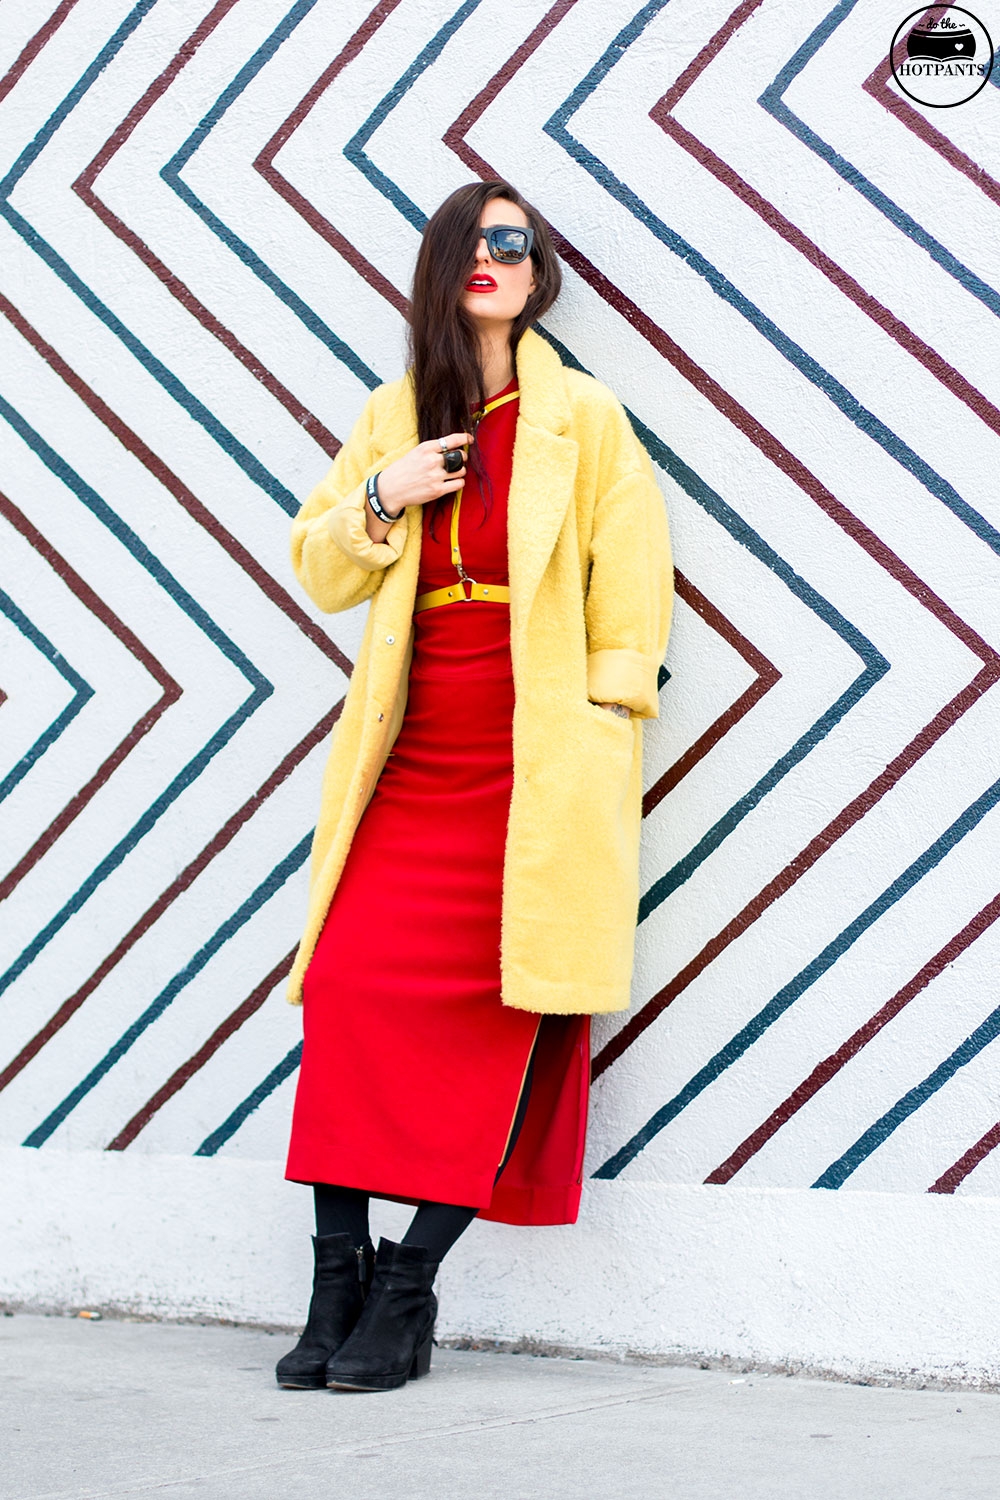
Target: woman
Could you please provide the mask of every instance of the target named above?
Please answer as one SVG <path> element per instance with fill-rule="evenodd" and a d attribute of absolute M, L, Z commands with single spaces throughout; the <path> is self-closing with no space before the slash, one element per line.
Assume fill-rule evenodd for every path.
<path fill-rule="evenodd" d="M 509 183 L 492 181 L 460 187 L 429 220 L 417 261 L 411 309 L 411 371 L 375 391 L 327 477 L 309 497 L 293 525 L 293 565 L 313 601 L 330 612 L 371 600 L 366 630 L 328 763 L 314 844 L 309 918 L 290 981 L 290 1000 L 304 999 L 304 1042 L 286 1176 L 315 1186 L 314 1290 L 303 1339 L 276 1367 L 280 1385 L 387 1390 L 428 1369 L 436 1306 L 432 1285 L 440 1260 L 476 1215 L 520 1224 L 574 1223 L 579 1203 L 589 1079 L 589 1015 L 628 1007 L 637 901 L 642 718 L 654 717 L 673 592 L 665 511 L 647 458 L 613 394 L 589 376 L 568 369 L 531 325 L 555 302 L 561 276 L 544 221 Z M 402 1243 L 369 1241 L 369 1194 L 418 1205 Z"/>

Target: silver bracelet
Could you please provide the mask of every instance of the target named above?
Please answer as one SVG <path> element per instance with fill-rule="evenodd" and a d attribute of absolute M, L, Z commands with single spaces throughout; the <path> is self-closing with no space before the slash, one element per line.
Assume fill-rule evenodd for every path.
<path fill-rule="evenodd" d="M 402 510 L 394 515 L 387 512 L 381 504 L 378 492 L 378 474 L 372 474 L 366 482 L 366 496 L 374 514 L 382 522 L 390 525 L 399 519 L 404 514 Z"/>

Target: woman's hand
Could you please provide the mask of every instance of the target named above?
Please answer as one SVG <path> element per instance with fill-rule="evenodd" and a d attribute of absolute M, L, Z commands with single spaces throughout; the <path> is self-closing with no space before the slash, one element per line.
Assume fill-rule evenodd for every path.
<path fill-rule="evenodd" d="M 443 495 L 457 491 L 464 484 L 466 471 L 464 466 L 455 474 L 447 474 L 444 468 L 441 440 L 429 440 L 419 444 L 380 472 L 378 476 L 378 498 L 385 510 L 394 514 L 411 505 L 424 505 Z M 388 532 L 390 525 L 379 520 L 366 504 L 366 530 L 373 541 L 382 541 Z M 469 433 L 454 433 L 444 437 L 443 441 L 448 449 L 466 448 L 473 440 Z"/>

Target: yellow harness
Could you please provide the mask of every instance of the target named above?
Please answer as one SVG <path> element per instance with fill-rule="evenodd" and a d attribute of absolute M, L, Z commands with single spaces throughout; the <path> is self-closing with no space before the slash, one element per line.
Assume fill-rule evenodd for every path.
<path fill-rule="evenodd" d="M 510 603 L 510 588 L 504 585 L 483 584 L 470 578 L 463 566 L 459 542 L 459 514 L 464 486 L 455 493 L 452 505 L 450 533 L 451 560 L 458 572 L 458 580 L 452 585 L 429 591 L 417 596 L 414 605 L 414 613 L 430 608 L 458 602 L 487 602 Z M 473 432 L 484 417 L 493 410 L 519 397 L 519 390 L 515 390 L 486 404 L 482 410 L 473 414 Z"/>

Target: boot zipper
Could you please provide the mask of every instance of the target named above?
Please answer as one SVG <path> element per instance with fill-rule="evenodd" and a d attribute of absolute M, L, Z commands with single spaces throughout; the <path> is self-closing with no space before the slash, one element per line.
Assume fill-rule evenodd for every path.
<path fill-rule="evenodd" d="M 366 1280 L 366 1272 L 367 1270 L 364 1247 L 357 1247 L 356 1252 L 358 1263 L 358 1278 L 363 1287 Z"/>

